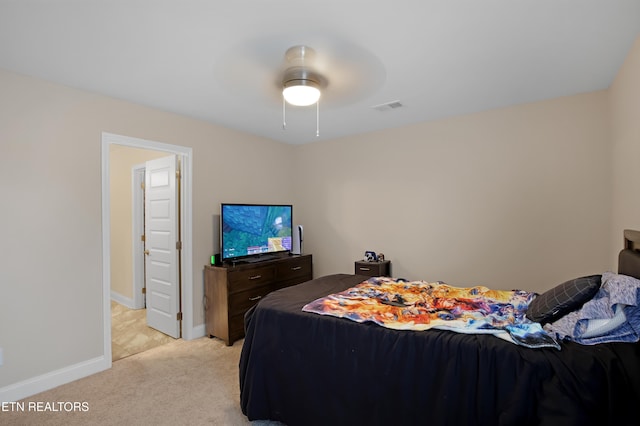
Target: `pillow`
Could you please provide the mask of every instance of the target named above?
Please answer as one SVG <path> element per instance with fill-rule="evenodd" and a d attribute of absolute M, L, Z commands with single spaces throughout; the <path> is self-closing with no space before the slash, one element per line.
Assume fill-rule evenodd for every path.
<path fill-rule="evenodd" d="M 552 322 L 565 315 L 579 308 L 596 294 L 600 287 L 601 283 L 601 275 L 591 275 L 567 281 L 539 295 L 532 300 L 529 305 L 526 313 L 526 317 L 535 322 L 542 324 Z"/>
<path fill-rule="evenodd" d="M 614 308 L 615 315 L 611 318 L 603 319 L 587 319 L 587 328 L 579 337 L 583 339 L 597 337 L 605 335 L 619 327 L 626 321 L 626 315 L 624 311 L 625 305 L 615 303 Z"/>

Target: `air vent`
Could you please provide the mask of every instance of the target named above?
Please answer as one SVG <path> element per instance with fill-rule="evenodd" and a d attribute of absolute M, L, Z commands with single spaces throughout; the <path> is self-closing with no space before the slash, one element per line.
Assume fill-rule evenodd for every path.
<path fill-rule="evenodd" d="M 373 106 L 371 107 L 374 109 L 382 112 L 400 108 L 404 106 L 399 100 L 389 102 Z"/>

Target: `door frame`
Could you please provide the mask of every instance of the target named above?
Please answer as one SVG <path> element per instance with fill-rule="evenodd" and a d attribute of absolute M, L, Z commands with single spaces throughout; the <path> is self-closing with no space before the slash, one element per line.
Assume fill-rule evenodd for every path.
<path fill-rule="evenodd" d="M 132 167 L 132 242 L 133 264 L 133 309 L 140 309 L 145 308 L 145 298 L 142 291 L 145 286 L 144 249 L 144 243 L 140 237 L 144 234 L 144 191 L 141 187 L 145 180 L 145 164 L 139 164 Z"/>
<path fill-rule="evenodd" d="M 162 151 L 179 156 L 181 161 L 181 175 L 180 184 L 181 196 L 180 215 L 181 219 L 180 228 L 182 242 L 181 259 L 181 297 L 183 318 L 181 326 L 183 339 L 190 340 L 199 337 L 193 326 L 193 278 L 192 247 L 193 243 L 192 230 L 192 148 L 103 132 L 101 149 L 102 153 L 102 259 L 103 307 L 103 334 L 104 338 L 103 353 L 106 368 L 110 368 L 112 364 L 111 357 L 111 315 L 110 298 L 111 278 L 110 269 L 111 265 L 110 252 L 111 248 L 110 233 L 110 151 L 111 145 L 121 145 L 136 148 Z"/>

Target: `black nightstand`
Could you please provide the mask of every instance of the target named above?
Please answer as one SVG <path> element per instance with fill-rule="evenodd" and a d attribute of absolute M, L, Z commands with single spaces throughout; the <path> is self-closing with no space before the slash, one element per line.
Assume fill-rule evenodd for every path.
<path fill-rule="evenodd" d="M 378 276 L 390 276 L 390 260 L 379 261 L 369 262 L 362 260 L 355 262 L 355 275 Z"/>

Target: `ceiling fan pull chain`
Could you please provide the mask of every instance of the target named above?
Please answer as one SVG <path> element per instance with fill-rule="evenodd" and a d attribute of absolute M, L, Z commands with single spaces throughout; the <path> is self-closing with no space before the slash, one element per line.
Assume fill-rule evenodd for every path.
<path fill-rule="evenodd" d="M 283 98 L 283 130 L 286 130 L 286 101 L 284 97 Z"/>
<path fill-rule="evenodd" d="M 319 137 L 320 133 L 319 132 L 319 99 L 316 103 L 317 109 L 317 122 L 316 137 Z"/>

